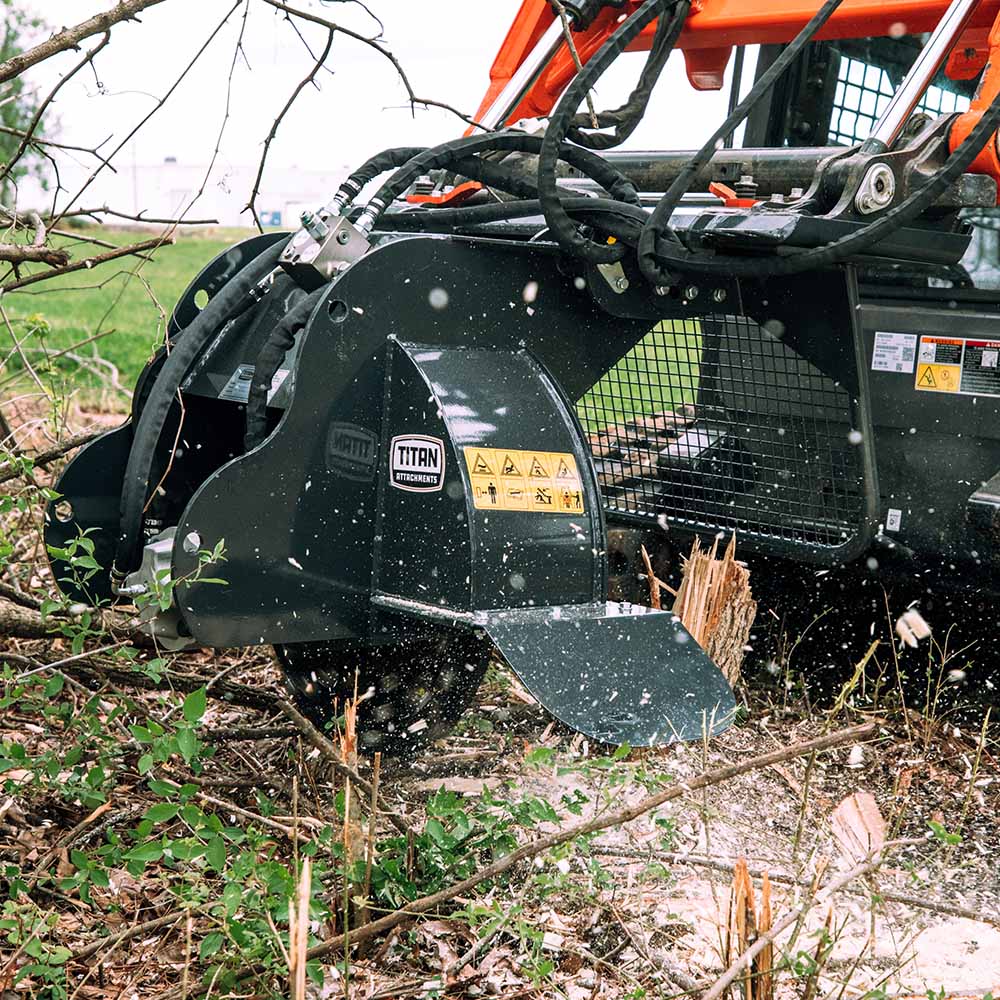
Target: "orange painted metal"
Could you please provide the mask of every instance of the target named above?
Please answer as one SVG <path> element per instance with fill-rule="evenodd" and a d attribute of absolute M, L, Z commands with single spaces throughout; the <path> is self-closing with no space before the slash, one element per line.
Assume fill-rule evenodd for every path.
<path fill-rule="evenodd" d="M 992 103 L 1000 92 L 1000 15 L 998 15 L 989 34 L 988 43 L 989 55 L 978 89 L 968 111 L 957 118 L 949 132 L 949 146 L 952 151 L 958 148 L 979 121 L 983 113 Z M 992 137 L 966 172 L 991 176 L 998 181 L 998 203 L 1000 203 L 1000 153 L 998 149 L 998 134 Z"/>
<path fill-rule="evenodd" d="M 410 194 L 406 196 L 406 202 L 413 204 L 430 205 L 435 207 L 448 206 L 455 206 L 467 200 L 473 195 L 482 189 L 483 185 L 474 181 L 468 181 L 457 185 L 450 190 L 440 194 Z"/>
<path fill-rule="evenodd" d="M 696 89 L 716 89 L 722 86 L 722 74 L 734 45 L 784 43 L 791 40 L 819 7 L 818 0 L 696 0 L 677 45 L 685 52 L 689 78 Z M 948 5 L 947 0 L 845 0 L 815 37 L 823 39 L 888 36 L 932 31 Z M 491 70 L 491 84 L 479 112 L 487 110 L 555 17 L 547 0 L 524 0 Z M 508 121 L 548 115 L 577 70 L 568 49 L 564 44 L 528 91 Z M 949 64 L 960 78 L 968 78 L 982 55 L 984 29 L 989 29 L 1000 8 L 1000 0 L 982 0 Z M 639 0 L 627 0 L 624 8 L 604 10 L 586 31 L 575 33 L 574 39 L 581 61 L 586 63 L 597 51 L 622 18 L 640 6 Z M 655 25 L 650 25 L 630 48 L 638 51 L 649 50 Z"/>

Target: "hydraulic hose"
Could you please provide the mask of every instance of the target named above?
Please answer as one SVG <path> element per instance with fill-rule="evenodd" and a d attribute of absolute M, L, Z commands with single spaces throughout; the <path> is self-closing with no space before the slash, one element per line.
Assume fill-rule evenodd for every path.
<path fill-rule="evenodd" d="M 754 85 L 747 97 L 743 99 L 688 163 L 661 198 L 645 226 L 638 248 L 640 270 L 651 283 L 661 286 L 668 283 L 667 277 L 657 265 L 655 251 L 657 238 L 667 235 L 676 239 L 669 227 L 670 217 L 698 173 L 717 151 L 719 143 L 729 137 L 763 96 L 771 90 L 774 84 L 840 5 L 843 0 L 827 0 L 823 5 Z"/>
<path fill-rule="evenodd" d="M 538 168 L 538 187 L 546 221 L 556 241 L 570 253 L 592 263 L 606 263 L 620 260 L 627 250 L 622 245 L 599 244 L 582 235 L 574 222 L 562 208 L 556 177 L 556 165 L 565 134 L 582 99 L 596 81 L 648 24 L 658 17 L 665 17 L 672 7 L 671 21 L 664 44 L 667 48 L 665 60 L 683 24 L 690 6 L 690 0 L 647 0 L 636 12 L 618 27 L 568 87 L 552 115 L 542 145 Z"/>
<path fill-rule="evenodd" d="M 414 179 L 434 169 L 451 168 L 455 161 L 480 153 L 509 151 L 538 155 L 542 150 L 543 138 L 516 131 L 506 131 L 456 139 L 425 151 L 412 159 L 394 173 L 371 200 L 363 213 L 374 223 L 394 200 L 403 195 Z M 578 169 L 605 189 L 613 198 L 639 206 L 639 196 L 632 181 L 599 155 L 569 143 L 564 143 L 556 148 L 555 160 L 563 160 Z"/>
<path fill-rule="evenodd" d="M 541 202 L 536 198 L 480 206 L 387 213 L 379 221 L 378 228 L 387 231 L 448 231 L 457 227 L 478 225 L 541 215 Z M 590 222 L 602 231 L 630 244 L 634 244 L 647 217 L 643 209 L 608 199 L 584 197 L 566 197 L 563 204 L 564 209 L 573 216 Z"/>
<path fill-rule="evenodd" d="M 255 369 L 249 391 L 246 413 L 245 450 L 249 451 L 261 443 L 267 435 L 267 404 L 272 381 L 285 356 L 294 344 L 298 332 L 304 326 L 312 312 L 327 290 L 325 286 L 315 290 L 302 299 L 285 314 L 274 328 L 256 358 Z"/>
<path fill-rule="evenodd" d="M 120 510 L 120 536 L 111 572 L 113 583 L 121 581 L 137 564 L 142 533 L 143 515 L 147 500 L 156 450 L 169 412 L 188 370 L 220 328 L 238 311 L 253 288 L 273 270 L 286 241 L 280 240 L 265 250 L 242 269 L 214 296 L 177 339 L 150 391 L 135 428 L 123 483 Z"/>
<path fill-rule="evenodd" d="M 414 157 L 425 151 L 427 147 L 395 147 L 384 150 L 370 158 L 341 184 L 333 199 L 335 205 L 342 207 L 353 201 L 367 183 L 388 170 L 398 168 Z"/>
<path fill-rule="evenodd" d="M 637 84 L 624 105 L 615 110 L 599 112 L 596 116 L 598 129 L 613 129 L 613 133 L 593 132 L 594 124 L 588 114 L 575 114 L 566 137 L 577 144 L 593 150 L 607 150 L 619 145 L 631 135 L 644 116 L 653 90 L 660 77 L 676 41 L 683 22 L 675 18 L 668 19 L 660 17 L 649 54 Z"/>
<path fill-rule="evenodd" d="M 878 242 L 925 211 L 970 165 L 1000 125 L 1000 95 L 983 114 L 979 122 L 936 174 L 902 202 L 862 229 L 823 246 L 780 257 L 738 257 L 730 255 L 706 255 L 693 252 L 678 243 L 663 240 L 657 245 L 656 257 L 679 269 L 729 275 L 766 277 L 798 273 L 835 264 L 851 254 L 858 253 Z"/>

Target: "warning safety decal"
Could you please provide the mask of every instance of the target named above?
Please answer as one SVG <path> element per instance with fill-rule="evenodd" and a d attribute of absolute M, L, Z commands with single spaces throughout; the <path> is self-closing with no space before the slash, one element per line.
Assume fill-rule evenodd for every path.
<path fill-rule="evenodd" d="M 1000 342 L 964 338 L 921 336 L 916 365 L 915 384 L 916 390 L 969 395 L 1000 396 L 1000 369 L 997 362 L 1000 357 Z"/>
<path fill-rule="evenodd" d="M 508 449 L 465 447 L 464 452 L 472 487 L 473 502 L 477 509 L 579 514 L 584 512 L 583 488 L 575 459 L 572 454 Z"/>

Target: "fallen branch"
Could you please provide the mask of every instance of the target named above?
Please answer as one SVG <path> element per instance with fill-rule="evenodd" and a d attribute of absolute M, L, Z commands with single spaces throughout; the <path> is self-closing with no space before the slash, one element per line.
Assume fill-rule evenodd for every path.
<path fill-rule="evenodd" d="M 60 458 L 72 450 L 88 443 L 105 433 L 103 430 L 84 432 L 73 436 L 48 449 L 30 457 L 35 468 L 43 467 Z M 5 462 L 0 464 L 0 485 L 15 478 L 22 474 L 20 468 L 4 468 L 13 463 Z"/>
<path fill-rule="evenodd" d="M 109 948 L 140 935 L 155 931 L 178 922 L 186 917 L 184 911 L 179 912 L 175 911 L 170 914 L 139 923 L 88 945 L 72 955 L 69 961 L 74 962 L 85 961 L 104 949 Z M 207 905 L 203 903 L 203 907 L 195 907 L 195 912 Z"/>

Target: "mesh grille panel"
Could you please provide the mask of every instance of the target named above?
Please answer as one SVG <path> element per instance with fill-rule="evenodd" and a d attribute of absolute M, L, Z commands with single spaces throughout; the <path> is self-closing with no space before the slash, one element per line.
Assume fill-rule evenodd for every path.
<path fill-rule="evenodd" d="M 848 56 L 841 56 L 829 132 L 830 143 L 852 145 L 868 138 L 878 118 L 887 106 L 895 88 L 886 69 Z M 932 116 L 969 109 L 969 99 L 963 95 L 936 85 L 932 85 L 927 88 L 916 110 Z"/>
<path fill-rule="evenodd" d="M 838 547 L 858 533 L 863 518 L 860 449 L 850 441 L 851 413 L 849 395 L 788 347 L 753 322 L 741 317 L 715 317 L 696 323 L 662 322 L 577 402 L 578 415 L 588 435 L 607 510 L 703 530 L 735 530 L 761 539 L 763 548 Z"/>

